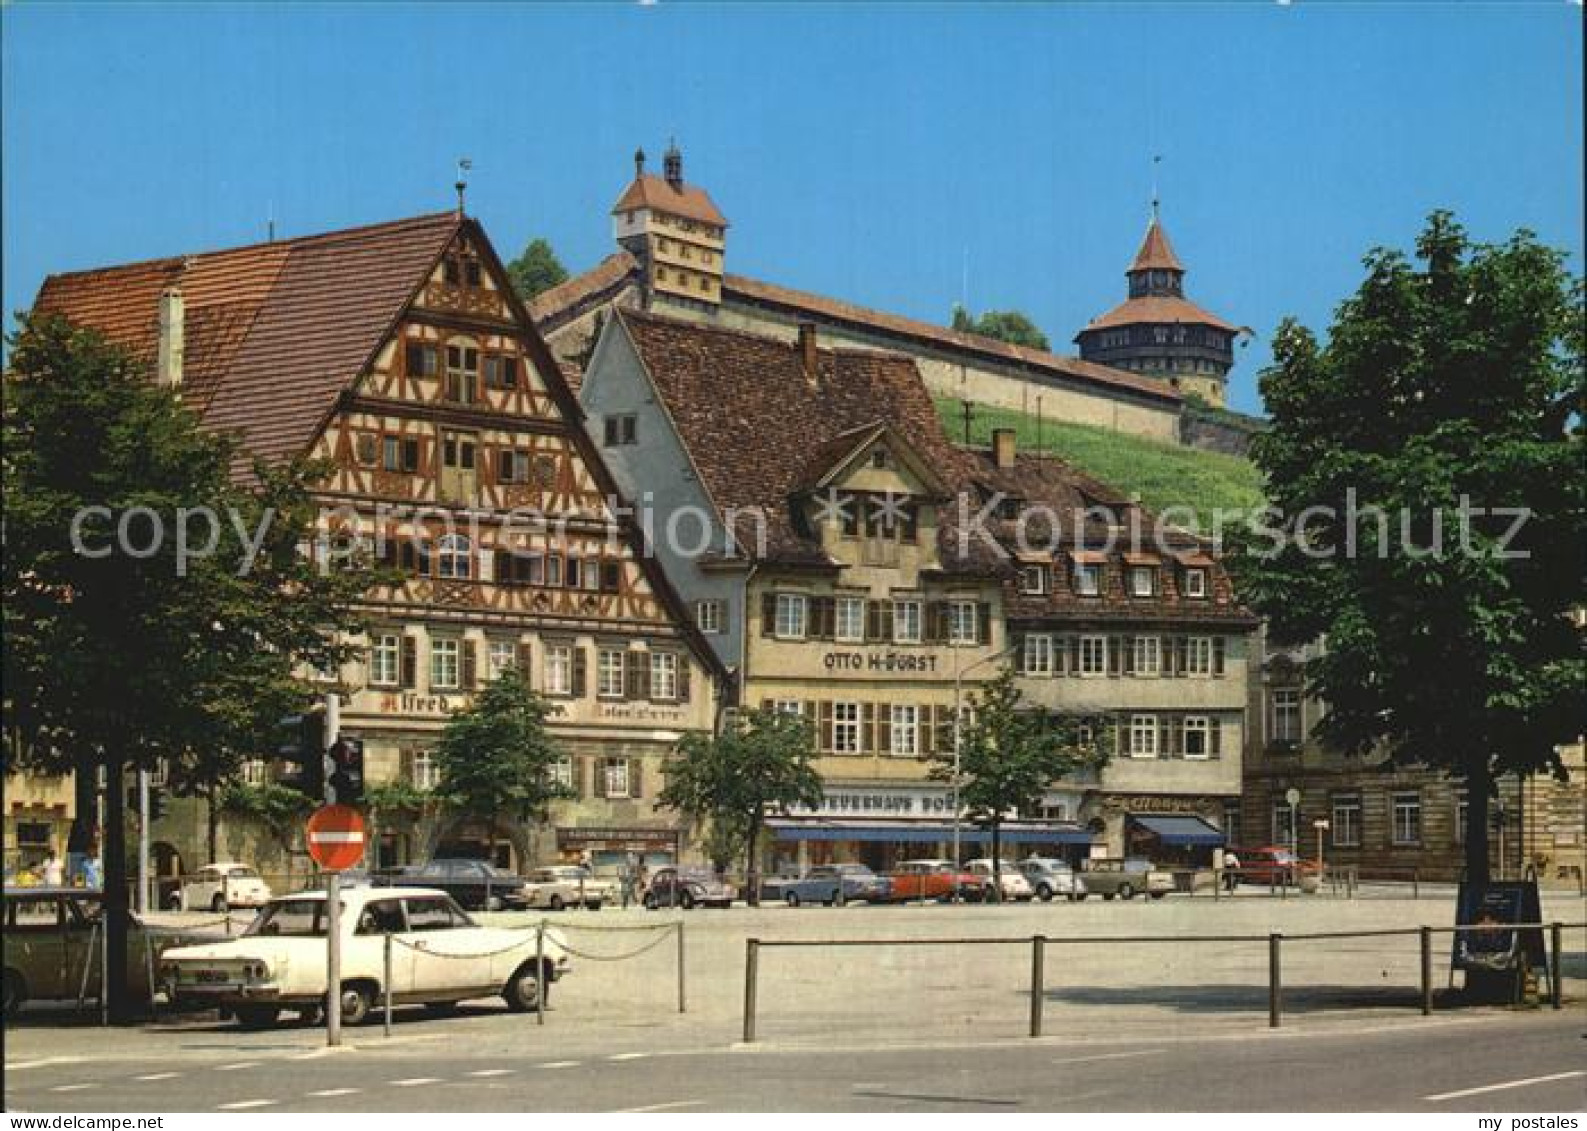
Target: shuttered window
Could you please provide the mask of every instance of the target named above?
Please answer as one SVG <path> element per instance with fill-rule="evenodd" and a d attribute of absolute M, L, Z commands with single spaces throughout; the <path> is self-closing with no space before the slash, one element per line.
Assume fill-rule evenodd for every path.
<path fill-rule="evenodd" d="M 461 642 L 455 638 L 435 638 L 430 641 L 431 662 L 430 681 L 432 688 L 439 690 L 454 690 L 459 688 L 461 680 L 461 666 L 460 662 Z"/>
<path fill-rule="evenodd" d="M 861 752 L 861 711 L 859 703 L 847 702 L 832 703 L 832 752 L 840 754 L 857 754 Z"/>
<path fill-rule="evenodd" d="M 653 651 L 650 655 L 650 696 L 654 699 L 674 702 L 679 696 L 678 675 L 679 663 L 677 653 Z"/>
<path fill-rule="evenodd" d="M 625 694 L 624 671 L 625 655 L 623 649 L 603 648 L 598 651 L 597 680 L 597 695 L 602 698 L 621 698 Z"/>
<path fill-rule="evenodd" d="M 370 651 L 369 668 L 369 680 L 372 685 L 383 686 L 393 686 L 400 683 L 401 635 L 396 633 L 380 633 L 373 637 Z"/>
<path fill-rule="evenodd" d="M 573 695 L 573 649 L 570 645 L 548 645 L 545 654 L 545 692 L 551 695 Z"/>
<path fill-rule="evenodd" d="M 919 600 L 903 599 L 892 602 L 892 638 L 895 643 L 904 644 L 920 643 L 922 636 L 922 605 Z"/>

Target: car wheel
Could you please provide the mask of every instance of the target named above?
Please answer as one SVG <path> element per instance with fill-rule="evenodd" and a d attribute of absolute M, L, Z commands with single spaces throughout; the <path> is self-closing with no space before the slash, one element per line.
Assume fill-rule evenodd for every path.
<path fill-rule="evenodd" d="M 1077 901 L 1084 901 L 1087 897 L 1088 893 L 1084 892 L 1080 892 L 1073 894 L 1071 898 Z"/>
<path fill-rule="evenodd" d="M 800 907 L 800 898 L 797 892 L 790 891 L 785 894 L 785 902 L 788 907 L 795 908 Z"/>
<path fill-rule="evenodd" d="M 598 899 L 586 902 L 585 907 L 591 911 L 596 911 L 600 910 L 603 904 L 601 900 Z"/>
<path fill-rule="evenodd" d="M 1151 892 L 1149 894 L 1151 899 L 1156 900 L 1162 899 L 1167 894 L 1164 892 Z"/>
<path fill-rule="evenodd" d="M 224 895 L 217 893 L 212 899 L 210 905 L 211 912 L 220 913 L 226 911 L 226 905 Z"/>
<path fill-rule="evenodd" d="M 1105 901 L 1112 901 L 1115 897 L 1115 893 L 1102 893 Z"/>
<path fill-rule="evenodd" d="M 19 971 L 7 968 L 4 972 L 4 1018 L 13 1018 L 27 998 L 25 979 Z"/>
<path fill-rule="evenodd" d="M 254 1030 L 269 1028 L 275 1024 L 279 1016 L 280 1010 L 278 1006 L 268 1005 L 248 1004 L 233 1007 L 234 1016 L 240 1028 Z"/>
<path fill-rule="evenodd" d="M 642 901 L 643 907 L 647 910 L 656 910 L 658 905 L 657 898 L 654 893 L 646 893 L 643 897 Z"/>
<path fill-rule="evenodd" d="M 553 893 L 548 900 L 548 906 L 551 911 L 563 911 L 565 904 L 563 899 L 559 894 Z"/>
<path fill-rule="evenodd" d="M 1046 902 L 1050 901 L 1053 897 L 1053 891 L 1051 887 L 1046 884 L 1041 884 L 1037 889 L 1035 894 L 1041 901 Z"/>
<path fill-rule="evenodd" d="M 685 910 L 689 910 L 695 908 L 696 900 L 694 894 L 686 888 L 681 893 L 679 899 L 679 906 Z"/>
<path fill-rule="evenodd" d="M 368 1021 L 374 1010 L 374 990 L 366 984 L 345 985 L 341 992 L 341 1021 L 347 1028 L 361 1025 Z"/>
<path fill-rule="evenodd" d="M 519 967 L 508 982 L 503 992 L 503 996 L 510 1010 L 517 1012 L 531 1012 L 537 1009 L 540 1001 L 541 981 L 534 963 L 528 962 Z"/>
<path fill-rule="evenodd" d="M 1118 891 L 1119 896 L 1126 901 L 1134 898 L 1135 890 L 1131 884 L 1126 883 L 1121 885 Z"/>

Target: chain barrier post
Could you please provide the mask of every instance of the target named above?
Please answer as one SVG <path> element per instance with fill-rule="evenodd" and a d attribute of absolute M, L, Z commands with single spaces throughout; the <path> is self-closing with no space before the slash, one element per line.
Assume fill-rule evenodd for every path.
<path fill-rule="evenodd" d="M 1035 1038 L 1042 1036 L 1044 994 L 1044 963 L 1046 936 L 1037 935 L 1032 940 L 1031 994 L 1030 1011 L 1030 1037 Z"/>
<path fill-rule="evenodd" d="M 1560 1010 L 1562 1006 L 1561 972 L 1562 936 L 1563 927 L 1561 922 L 1555 921 L 1551 926 L 1551 944 L 1552 958 L 1550 972 L 1550 981 L 1551 1005 L 1554 1010 Z"/>
<path fill-rule="evenodd" d="M 1269 939 L 1269 1028 L 1279 1028 L 1281 1024 L 1281 949 L 1282 933 L 1270 933 Z"/>
<path fill-rule="evenodd" d="M 756 1008 L 758 969 L 758 961 L 760 942 L 757 938 L 751 938 L 746 941 L 746 966 L 743 1029 L 743 1042 L 747 1044 L 754 1043 L 756 1039 Z"/>
<path fill-rule="evenodd" d="M 536 928 L 536 977 L 537 989 L 536 1004 L 537 1024 L 543 1026 L 545 1022 L 544 1013 L 544 1006 L 546 994 L 546 982 L 544 960 L 544 939 L 545 921 L 543 918 Z"/>
<path fill-rule="evenodd" d="M 393 985 L 393 936 L 389 931 L 384 934 L 383 962 L 384 1014 L 383 1027 L 385 1036 L 390 1038 L 392 1029 Z"/>
<path fill-rule="evenodd" d="M 1433 1010 L 1432 943 L 1432 928 L 1424 925 L 1420 930 L 1421 1012 L 1423 1016 L 1430 1016 Z"/>

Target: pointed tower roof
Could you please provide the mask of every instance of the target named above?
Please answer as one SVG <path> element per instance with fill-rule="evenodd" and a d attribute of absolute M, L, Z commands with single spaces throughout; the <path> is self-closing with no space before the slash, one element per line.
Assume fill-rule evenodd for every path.
<path fill-rule="evenodd" d="M 1183 272 L 1185 268 L 1178 259 L 1162 227 L 1154 204 L 1153 214 L 1142 243 L 1128 272 L 1156 269 L 1163 269 Z"/>

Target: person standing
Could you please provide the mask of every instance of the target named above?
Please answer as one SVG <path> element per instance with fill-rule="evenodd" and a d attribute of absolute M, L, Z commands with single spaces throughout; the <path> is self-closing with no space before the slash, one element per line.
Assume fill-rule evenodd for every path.
<path fill-rule="evenodd" d="M 64 864 L 56 851 L 52 846 L 43 864 L 41 875 L 43 885 L 47 887 L 60 887 L 64 885 Z"/>

